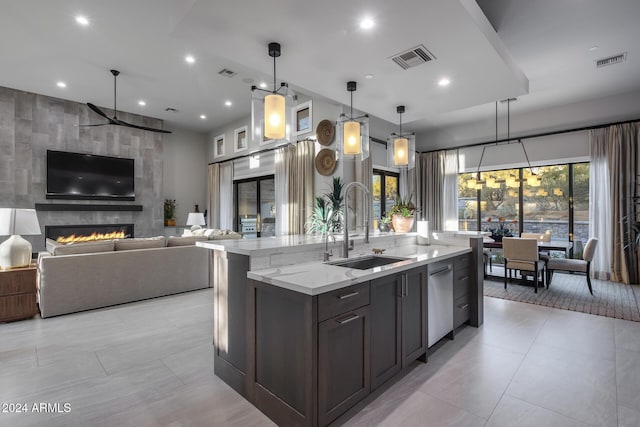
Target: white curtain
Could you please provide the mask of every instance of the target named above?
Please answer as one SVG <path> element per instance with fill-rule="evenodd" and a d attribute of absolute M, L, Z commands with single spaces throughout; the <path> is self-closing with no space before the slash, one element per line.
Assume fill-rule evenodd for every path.
<path fill-rule="evenodd" d="M 444 153 L 444 169 L 443 192 L 443 208 L 444 230 L 451 231 L 458 231 L 458 172 L 459 168 L 458 163 L 458 154 L 457 150 L 451 150 Z"/>
<path fill-rule="evenodd" d="M 289 169 L 287 159 L 287 148 L 280 148 L 275 151 L 274 165 L 275 173 L 275 197 L 277 213 L 276 214 L 276 236 L 289 234 L 289 208 L 288 204 L 289 194 Z"/>
<path fill-rule="evenodd" d="M 589 236 L 599 238 L 591 268 L 592 276 L 597 279 L 610 280 L 612 246 L 611 245 L 611 201 L 609 171 L 607 155 L 607 143 L 605 139 L 604 129 L 597 129 L 589 132 L 591 156 L 590 169 L 589 192 L 590 207 L 589 212 Z"/>
<path fill-rule="evenodd" d="M 209 228 L 220 228 L 220 171 L 219 164 L 210 164 L 208 167 L 208 183 L 207 206 L 207 222 Z"/>
<path fill-rule="evenodd" d="M 444 151 L 438 151 L 419 154 L 416 158 L 416 163 L 420 160 L 420 176 L 418 177 L 420 197 L 423 213 L 422 215 L 429 223 L 431 230 L 443 230 L 444 225 L 443 216 L 444 211 L 443 206 L 444 166 Z"/>
<path fill-rule="evenodd" d="M 233 229 L 233 162 L 231 161 L 220 164 L 220 229 Z"/>

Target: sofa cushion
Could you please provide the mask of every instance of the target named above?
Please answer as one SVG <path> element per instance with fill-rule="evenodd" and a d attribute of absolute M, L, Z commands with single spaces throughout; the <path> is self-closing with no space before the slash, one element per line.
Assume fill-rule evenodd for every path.
<path fill-rule="evenodd" d="M 55 256 L 62 255 L 83 254 L 105 252 L 109 252 L 114 251 L 114 240 L 97 240 L 99 241 L 80 242 L 76 242 L 65 244 L 55 242 L 52 244 L 48 244 L 47 247 L 50 253 Z"/>
<path fill-rule="evenodd" d="M 155 248 L 160 248 L 165 247 L 165 239 L 162 235 L 157 237 L 147 238 L 137 238 L 119 239 L 115 241 L 115 251 L 126 250 L 146 249 Z"/>
<path fill-rule="evenodd" d="M 210 241 L 211 240 L 225 240 L 236 239 L 240 239 L 242 238 L 242 234 L 233 231 L 227 230 L 225 230 L 226 232 L 222 234 L 214 234 L 209 236 Z"/>
<path fill-rule="evenodd" d="M 184 246 L 195 245 L 195 241 L 206 241 L 208 237 L 204 236 L 170 236 L 167 241 L 167 247 Z"/>

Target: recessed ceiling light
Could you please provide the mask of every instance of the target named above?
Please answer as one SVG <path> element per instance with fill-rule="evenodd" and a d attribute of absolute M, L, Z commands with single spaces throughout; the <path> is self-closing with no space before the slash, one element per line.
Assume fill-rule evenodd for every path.
<path fill-rule="evenodd" d="M 230 100 L 226 100 L 228 101 L 225 101 L 225 106 L 229 107 L 232 106 L 232 102 Z"/>
<path fill-rule="evenodd" d="M 201 120 L 202 118 L 203 120 L 207 118 L 207 116 L 203 114 L 202 114 L 199 116 Z"/>
<path fill-rule="evenodd" d="M 138 103 L 138 105 L 142 106 L 146 106 L 146 102 L 143 100 L 139 100 Z"/>
<path fill-rule="evenodd" d="M 374 75 L 372 74 L 366 74 L 365 77 L 367 79 L 373 79 L 374 77 Z"/>
<path fill-rule="evenodd" d="M 184 57 L 186 62 L 191 64 L 195 63 L 195 59 L 192 55 L 188 55 Z"/>
<path fill-rule="evenodd" d="M 262 82 L 259 84 L 260 88 L 264 88 L 263 89 L 267 87 L 267 83 L 263 82 Z"/>
<path fill-rule="evenodd" d="M 438 84 L 441 86 L 448 86 L 450 84 L 450 80 L 447 78 L 443 78 L 439 80 Z"/>
<path fill-rule="evenodd" d="M 363 29 L 371 29 L 375 24 L 375 22 L 370 18 L 364 18 L 360 23 L 360 27 Z"/>
<path fill-rule="evenodd" d="M 88 18 L 82 15 L 78 15 L 75 17 L 75 21 L 79 24 L 83 26 L 88 26 L 90 22 L 89 22 Z"/>
<path fill-rule="evenodd" d="M 59 81 L 55 84 L 60 88 L 66 88 L 67 86 L 67 84 L 66 83 L 62 81 Z"/>
<path fill-rule="evenodd" d="M 592 52 L 597 50 L 599 46 L 595 45 L 591 47 L 588 50 Z"/>

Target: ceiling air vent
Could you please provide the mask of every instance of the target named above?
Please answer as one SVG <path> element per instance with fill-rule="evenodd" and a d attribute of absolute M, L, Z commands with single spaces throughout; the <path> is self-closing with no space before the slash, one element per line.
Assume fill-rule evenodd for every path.
<path fill-rule="evenodd" d="M 236 75 L 236 72 L 233 71 L 225 68 L 221 70 L 217 73 L 220 75 L 231 78 L 232 77 Z"/>
<path fill-rule="evenodd" d="M 166 113 L 167 112 L 176 113 L 178 112 L 178 109 L 172 107 L 169 107 L 165 108 Z"/>
<path fill-rule="evenodd" d="M 434 55 L 429 52 L 422 44 L 418 46 L 410 49 L 396 55 L 394 55 L 390 58 L 398 65 L 405 70 L 422 64 L 430 61 L 436 59 Z"/>
<path fill-rule="evenodd" d="M 517 97 L 513 97 L 511 98 L 500 100 L 500 103 L 504 103 L 503 104 L 508 102 L 511 103 L 519 100 L 518 99 Z"/>
<path fill-rule="evenodd" d="M 626 60 L 627 52 L 624 52 L 624 53 L 597 60 L 596 63 L 597 68 L 603 67 L 604 66 L 611 65 L 623 62 Z"/>

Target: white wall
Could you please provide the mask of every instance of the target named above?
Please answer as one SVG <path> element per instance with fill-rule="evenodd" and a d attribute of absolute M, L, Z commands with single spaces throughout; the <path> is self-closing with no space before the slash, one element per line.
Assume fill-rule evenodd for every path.
<path fill-rule="evenodd" d="M 208 147 L 206 134 L 182 129 L 172 128 L 172 134 L 164 135 L 164 156 L 163 189 L 165 199 L 177 199 L 176 219 L 178 225 L 185 225 L 188 213 L 193 211 L 195 203 L 199 205 L 201 212 L 206 208 L 207 192 L 207 163 Z"/>

